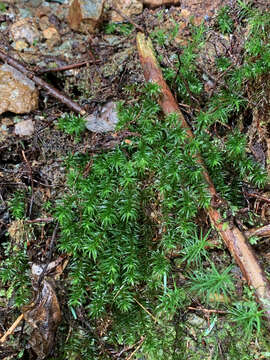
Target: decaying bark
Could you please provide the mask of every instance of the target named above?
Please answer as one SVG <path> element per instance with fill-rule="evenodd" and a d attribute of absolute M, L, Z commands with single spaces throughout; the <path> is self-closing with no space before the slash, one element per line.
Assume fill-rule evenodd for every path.
<path fill-rule="evenodd" d="M 198 155 L 197 160 L 203 168 L 203 173 L 205 180 L 208 185 L 208 189 L 211 196 L 211 205 L 207 210 L 210 219 L 214 227 L 219 233 L 242 272 L 247 282 L 254 290 L 259 304 L 264 311 L 270 327 L 270 285 L 265 274 L 244 234 L 234 225 L 230 224 L 222 217 L 221 208 L 226 202 L 218 194 L 211 180 L 200 155 Z M 155 56 L 151 40 L 146 38 L 143 33 L 137 33 L 137 46 L 141 63 L 146 81 L 150 81 L 158 84 L 161 90 L 160 105 L 165 114 L 175 113 L 179 115 L 179 119 L 183 127 L 186 131 L 188 137 L 193 138 L 193 134 L 183 116 L 175 99 L 163 78 L 162 73 Z"/>

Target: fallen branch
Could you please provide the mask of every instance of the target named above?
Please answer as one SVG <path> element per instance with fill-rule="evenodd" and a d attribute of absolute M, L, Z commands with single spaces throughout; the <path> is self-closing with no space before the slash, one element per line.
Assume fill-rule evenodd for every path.
<path fill-rule="evenodd" d="M 55 88 L 37 76 L 31 71 L 27 69 L 26 68 L 23 64 L 18 61 L 5 53 L 1 48 L 0 50 L 0 59 L 1 59 L 8 64 L 16 69 L 22 73 L 42 88 L 43 88 L 48 91 L 49 94 L 63 103 L 67 106 L 73 111 L 80 114 L 82 116 L 86 114 L 86 110 L 66 95 L 63 94 Z"/>
<path fill-rule="evenodd" d="M 220 207 L 227 206 L 225 200 L 221 199 L 216 190 L 213 183 L 208 174 L 201 156 L 199 154 L 196 159 L 203 169 L 203 175 L 208 187 L 211 198 L 211 205 L 206 209 L 213 225 L 218 232 L 234 258 L 247 282 L 254 289 L 256 297 L 260 305 L 264 311 L 270 327 L 270 285 L 265 274 L 244 234 L 234 225 L 230 225 L 224 220 L 220 211 Z M 137 46 L 141 63 L 146 81 L 150 81 L 159 85 L 162 94 L 159 101 L 163 112 L 167 115 L 173 113 L 177 113 L 182 126 L 186 131 L 187 137 L 193 138 L 193 134 L 186 121 L 177 103 L 165 81 L 155 56 L 153 46 L 150 39 L 147 39 L 143 33 L 137 33 Z"/>
<path fill-rule="evenodd" d="M 42 74 L 50 72 L 57 72 L 69 70 L 76 68 L 82 67 L 82 66 L 90 64 L 95 64 L 101 61 L 98 61 L 87 60 L 82 62 L 66 65 L 54 68 L 39 68 L 37 72 L 38 74 Z"/>
<path fill-rule="evenodd" d="M 262 237 L 260 238 L 266 237 L 270 237 L 270 224 L 267 224 L 267 225 L 257 228 L 253 228 L 246 231 L 245 230 L 245 235 L 248 239 L 249 238 L 253 236 Z"/>

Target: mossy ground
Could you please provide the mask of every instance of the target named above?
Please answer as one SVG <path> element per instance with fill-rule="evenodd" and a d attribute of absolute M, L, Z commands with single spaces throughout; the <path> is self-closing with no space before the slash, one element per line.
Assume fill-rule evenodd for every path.
<path fill-rule="evenodd" d="M 3 170 L 14 170 L 14 163 L 19 162 L 21 146 L 25 148 L 32 165 L 33 175 L 38 184 L 31 188 L 25 164 L 19 166 L 24 186 L 19 191 L 8 184 L 2 194 L 6 205 L 4 212 L 8 215 L 2 235 L 1 255 L 3 259 L 0 274 L 2 286 L 1 295 L 1 307 L 13 311 L 5 321 L 10 324 L 22 305 L 31 301 L 31 286 L 29 276 L 29 261 L 46 262 L 48 242 L 57 221 L 60 225 L 53 257 L 63 253 L 69 254 L 69 263 L 56 286 L 63 318 L 56 337 L 56 343 L 51 359 L 174 359 L 269 359 L 269 337 L 252 292 L 247 286 L 228 252 L 209 223 L 205 210 L 209 204 L 209 197 L 202 175 L 202 169 L 193 158 L 200 151 L 219 193 L 228 201 L 230 208 L 224 208 L 224 217 L 237 222 L 244 229 L 265 224 L 269 218 L 267 204 L 248 196 L 249 192 L 266 198 L 268 181 L 266 160 L 259 156 L 260 148 L 265 155 L 268 142 L 269 89 L 263 80 L 270 70 L 269 18 L 253 5 L 239 2 L 235 8 L 223 8 L 213 23 L 197 27 L 189 24 L 190 37 L 179 43 L 177 22 L 169 29 L 162 29 L 161 13 L 154 14 L 160 23 L 151 33 L 165 77 L 176 97 L 195 135 L 195 139 L 188 141 L 175 116 L 164 117 L 158 104 L 159 89 L 152 84 L 143 84 L 142 74 L 135 80 L 133 72 L 119 92 L 119 127 L 114 136 L 87 134 L 81 126 L 81 119 L 62 120 L 49 132 L 43 133 L 38 155 L 34 153 L 33 142 L 27 140 L 9 147 L 18 151 L 12 155 L 4 154 Z M 14 336 L 8 341 L 18 357 L 31 358 L 24 342 L 28 339 L 26 333 L 22 342 Z M 264 245 L 257 241 L 255 248 L 267 272 L 270 266 Z M 133 41 L 134 33 L 119 25 L 103 31 L 116 33 Z M 55 223 L 28 223 L 30 213 L 31 218 L 54 218 Z M 207 42 L 212 35 L 221 41 L 209 50 Z M 51 177 L 47 183 L 39 177 L 45 166 Z M 43 146 L 48 140 L 57 150 L 57 159 L 48 143 L 46 155 Z M 33 210 L 29 211 L 34 191 Z M 5 230 L 11 223 L 16 232 L 9 226 L 9 235 Z M 263 114 L 263 121 L 259 122 L 258 114 Z"/>

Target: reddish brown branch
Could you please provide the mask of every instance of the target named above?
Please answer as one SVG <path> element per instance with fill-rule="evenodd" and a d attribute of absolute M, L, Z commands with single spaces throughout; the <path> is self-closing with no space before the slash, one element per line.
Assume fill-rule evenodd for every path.
<path fill-rule="evenodd" d="M 248 195 L 247 193 L 247 197 L 252 197 L 257 198 L 257 199 L 265 202 L 270 203 L 270 199 L 267 198 L 263 196 L 253 193 L 249 193 Z"/>
<path fill-rule="evenodd" d="M 101 61 L 97 61 L 87 60 L 82 62 L 66 65 L 54 68 L 41 68 L 37 70 L 38 74 L 41 74 L 51 72 L 56 72 L 70 70 L 76 68 L 78 68 L 84 66 L 88 64 L 95 64 L 100 62 Z"/>
<path fill-rule="evenodd" d="M 227 205 L 225 201 L 218 195 L 206 169 L 203 160 L 199 154 L 196 159 L 202 167 L 205 180 L 208 186 L 208 190 L 211 197 L 211 206 L 208 207 L 207 211 L 213 225 L 220 235 L 242 272 L 249 285 L 254 289 L 257 299 L 265 314 L 270 324 L 270 285 L 263 270 L 258 261 L 253 251 L 244 234 L 234 225 L 229 225 L 223 217 L 219 210 L 219 206 L 223 204 Z M 152 44 L 150 39 L 146 39 L 144 33 L 137 33 L 137 46 L 141 63 L 146 81 L 150 81 L 158 84 L 161 90 L 160 103 L 162 109 L 165 114 L 177 113 L 182 126 L 186 131 L 187 137 L 193 138 L 193 134 L 188 125 L 177 103 L 163 77 L 162 72 L 157 62 L 154 52 Z"/>
<path fill-rule="evenodd" d="M 0 59 L 7 63 L 22 73 L 42 88 L 48 91 L 49 94 L 54 97 L 67 106 L 73 111 L 82 115 L 86 115 L 86 110 L 66 95 L 63 94 L 55 88 L 37 76 L 29 70 L 21 63 L 5 53 L 1 48 L 0 51 Z"/>

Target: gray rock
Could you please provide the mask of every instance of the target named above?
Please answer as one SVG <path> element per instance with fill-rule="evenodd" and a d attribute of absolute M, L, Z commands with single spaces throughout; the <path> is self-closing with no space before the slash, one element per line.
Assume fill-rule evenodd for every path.
<path fill-rule="evenodd" d="M 20 122 L 15 125 L 15 134 L 21 136 L 31 136 L 34 132 L 34 125 L 32 120 L 30 118 L 29 120 L 25 120 Z"/>
<path fill-rule="evenodd" d="M 94 132 L 100 133 L 114 131 L 119 119 L 118 120 L 118 116 L 116 108 L 116 103 L 114 102 L 108 102 L 108 103 L 104 105 L 100 111 L 97 111 L 90 115 L 86 117 L 86 128 L 91 131 Z"/>

